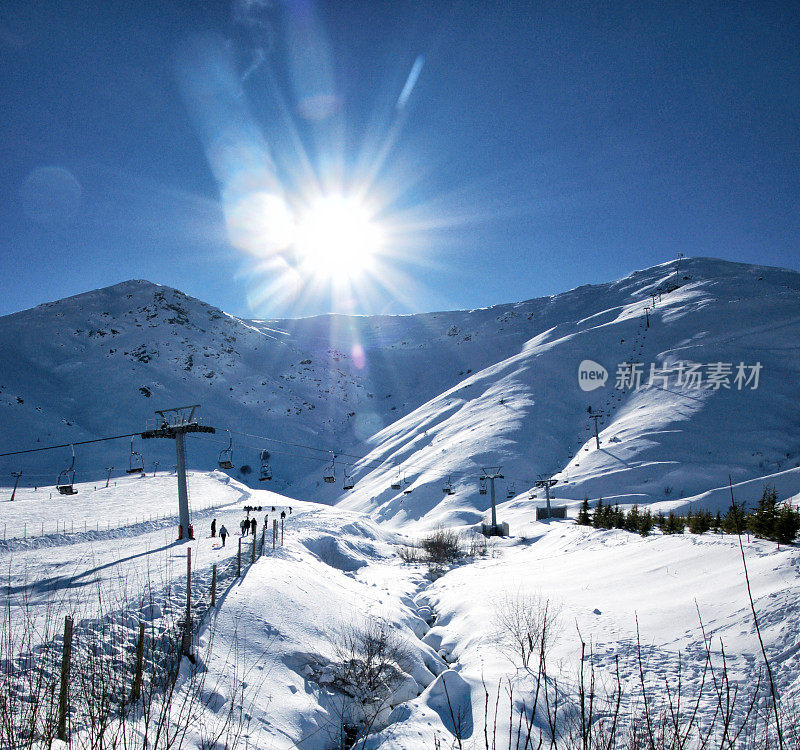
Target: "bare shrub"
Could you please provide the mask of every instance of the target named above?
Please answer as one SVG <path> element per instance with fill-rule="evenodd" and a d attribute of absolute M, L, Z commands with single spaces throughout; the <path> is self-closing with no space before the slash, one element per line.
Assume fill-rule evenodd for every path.
<path fill-rule="evenodd" d="M 472 531 L 468 531 L 463 534 L 462 539 L 465 556 L 469 558 L 486 557 L 489 553 L 489 548 L 487 539 L 483 534 Z"/>
<path fill-rule="evenodd" d="M 429 563 L 436 565 L 456 563 L 465 556 L 465 552 L 461 537 L 455 530 L 439 528 L 421 540 L 420 546 L 425 553 Z"/>
<path fill-rule="evenodd" d="M 540 595 L 518 592 L 514 594 L 507 594 L 496 602 L 494 614 L 495 638 L 498 647 L 512 662 L 518 668 L 529 669 L 532 657 L 543 659 L 553 644 L 560 630 L 560 607 Z"/>
<path fill-rule="evenodd" d="M 402 545 L 398 551 L 398 555 L 403 562 L 409 564 L 417 564 L 422 562 L 422 555 L 418 546 L 414 545 Z"/>
<path fill-rule="evenodd" d="M 350 624 L 332 635 L 333 656 L 331 685 L 339 692 L 341 699 L 335 706 L 336 731 L 338 744 L 342 747 L 355 747 L 366 739 L 376 726 L 392 700 L 395 693 L 405 679 L 405 671 L 410 665 L 409 652 L 402 638 L 388 623 L 378 620 L 374 620 L 363 624 Z"/>

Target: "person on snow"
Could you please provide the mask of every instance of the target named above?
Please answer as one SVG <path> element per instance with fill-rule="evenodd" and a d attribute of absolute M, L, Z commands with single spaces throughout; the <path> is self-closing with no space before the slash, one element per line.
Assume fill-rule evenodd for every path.
<path fill-rule="evenodd" d="M 255 517 L 253 517 L 250 522 L 250 526 L 251 532 L 254 538 L 256 537 L 257 522 Z"/>
<path fill-rule="evenodd" d="M 224 525 L 224 523 L 220 528 L 219 532 L 222 543 L 222 547 L 226 546 L 225 545 L 226 538 L 228 535 L 228 531 Z"/>
<path fill-rule="evenodd" d="M 211 536 L 212 538 L 216 536 L 216 518 L 212 520 L 211 527 Z"/>
<path fill-rule="evenodd" d="M 246 519 L 242 519 L 240 523 L 241 535 L 241 536 L 245 536 L 247 533 L 248 528 L 249 530 L 249 524 Z"/>

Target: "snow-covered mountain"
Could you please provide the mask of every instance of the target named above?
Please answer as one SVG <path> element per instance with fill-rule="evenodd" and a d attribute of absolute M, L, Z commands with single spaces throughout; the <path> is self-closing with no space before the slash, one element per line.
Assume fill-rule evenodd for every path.
<path fill-rule="evenodd" d="M 299 497 L 343 504 L 395 525 L 446 520 L 476 522 L 488 506 L 488 496 L 477 493 L 481 467 L 502 464 L 505 480 L 497 484 L 499 499 L 525 506 L 538 475 L 553 472 L 560 481 L 555 493 L 561 498 L 619 498 L 621 502 L 681 501 L 733 481 L 751 480 L 795 467 L 800 459 L 800 379 L 800 273 L 708 259 L 687 259 L 676 274 L 674 264 L 656 266 L 611 283 L 585 286 L 554 296 L 478 310 L 402 316 L 321 316 L 307 319 L 259 321 L 238 319 L 174 289 L 134 280 L 1 318 L 0 453 L 140 431 L 155 409 L 197 403 L 218 434 L 191 437 L 188 447 L 191 466 L 211 469 L 231 430 L 235 464 L 255 471 L 236 476 L 257 485 L 258 450 L 270 450 L 274 488 Z M 69 449 L 0 459 L 0 474 L 21 470 L 28 484 L 50 484 L 69 461 Z M 78 480 L 100 478 L 107 466 L 126 469 L 130 445 L 123 440 L 77 447 Z M 578 368 L 585 359 L 603 365 L 609 374 L 605 385 L 588 392 L 579 387 Z M 156 459 L 164 469 L 174 464 L 169 443 L 135 441 L 149 468 Z M 615 389 L 621 364 L 640 363 L 642 388 Z M 598 450 L 595 445 L 588 408 L 604 410 Z M 329 451 L 337 452 L 335 485 L 321 482 Z M 346 462 L 356 488 L 345 494 L 341 482 Z M 787 491 L 800 492 L 799 472 L 789 472 Z M 691 363 L 704 380 L 698 388 L 689 376 Z M 441 488 L 449 476 L 455 493 L 446 496 Z M 390 489 L 399 474 L 407 482 L 401 490 Z M 649 384 L 651 363 L 659 377 Z"/>

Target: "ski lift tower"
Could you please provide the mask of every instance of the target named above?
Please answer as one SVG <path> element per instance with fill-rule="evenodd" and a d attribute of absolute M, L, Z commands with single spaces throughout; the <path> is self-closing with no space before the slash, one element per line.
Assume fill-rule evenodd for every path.
<path fill-rule="evenodd" d="M 558 483 L 558 480 L 549 475 L 540 475 L 540 479 L 535 482 L 535 486 L 545 488 L 546 499 L 547 507 L 546 505 L 547 514 L 547 518 L 552 518 L 552 511 L 550 499 L 550 488 Z"/>
<path fill-rule="evenodd" d="M 483 468 L 480 479 L 483 483 L 488 480 L 490 484 L 491 514 L 491 525 L 483 524 L 482 529 L 484 535 L 491 536 L 508 536 L 508 523 L 498 524 L 496 512 L 494 480 L 504 478 L 501 472 L 501 466 Z"/>
<path fill-rule="evenodd" d="M 178 484 L 179 527 L 179 539 L 193 539 L 193 530 L 190 522 L 186 473 L 185 446 L 185 433 L 214 433 L 216 428 L 200 424 L 195 414 L 200 405 L 187 406 L 155 411 L 160 419 L 159 425 L 153 429 L 146 429 L 141 435 L 142 439 L 152 439 L 159 438 L 175 440 L 177 465 L 176 469 Z"/>

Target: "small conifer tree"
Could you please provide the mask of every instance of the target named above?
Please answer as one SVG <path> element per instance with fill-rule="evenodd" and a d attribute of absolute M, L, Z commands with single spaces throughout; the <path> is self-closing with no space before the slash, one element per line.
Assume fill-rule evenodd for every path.
<path fill-rule="evenodd" d="M 584 525 L 588 526 L 592 525 L 592 519 L 589 508 L 589 502 L 588 497 L 585 497 L 583 501 L 579 512 L 577 518 L 577 524 Z"/>
<path fill-rule="evenodd" d="M 650 533 L 653 527 L 653 517 L 651 511 L 648 509 L 640 514 L 638 529 L 638 533 L 643 537 L 647 537 Z"/>
<path fill-rule="evenodd" d="M 604 523 L 605 507 L 603 503 L 602 498 L 600 498 L 596 507 L 593 515 L 592 522 L 593 527 L 597 529 L 604 528 Z"/>
<path fill-rule="evenodd" d="M 789 503 L 783 503 L 777 511 L 774 528 L 774 540 L 780 544 L 789 544 L 793 543 L 800 529 L 800 512 Z"/>

